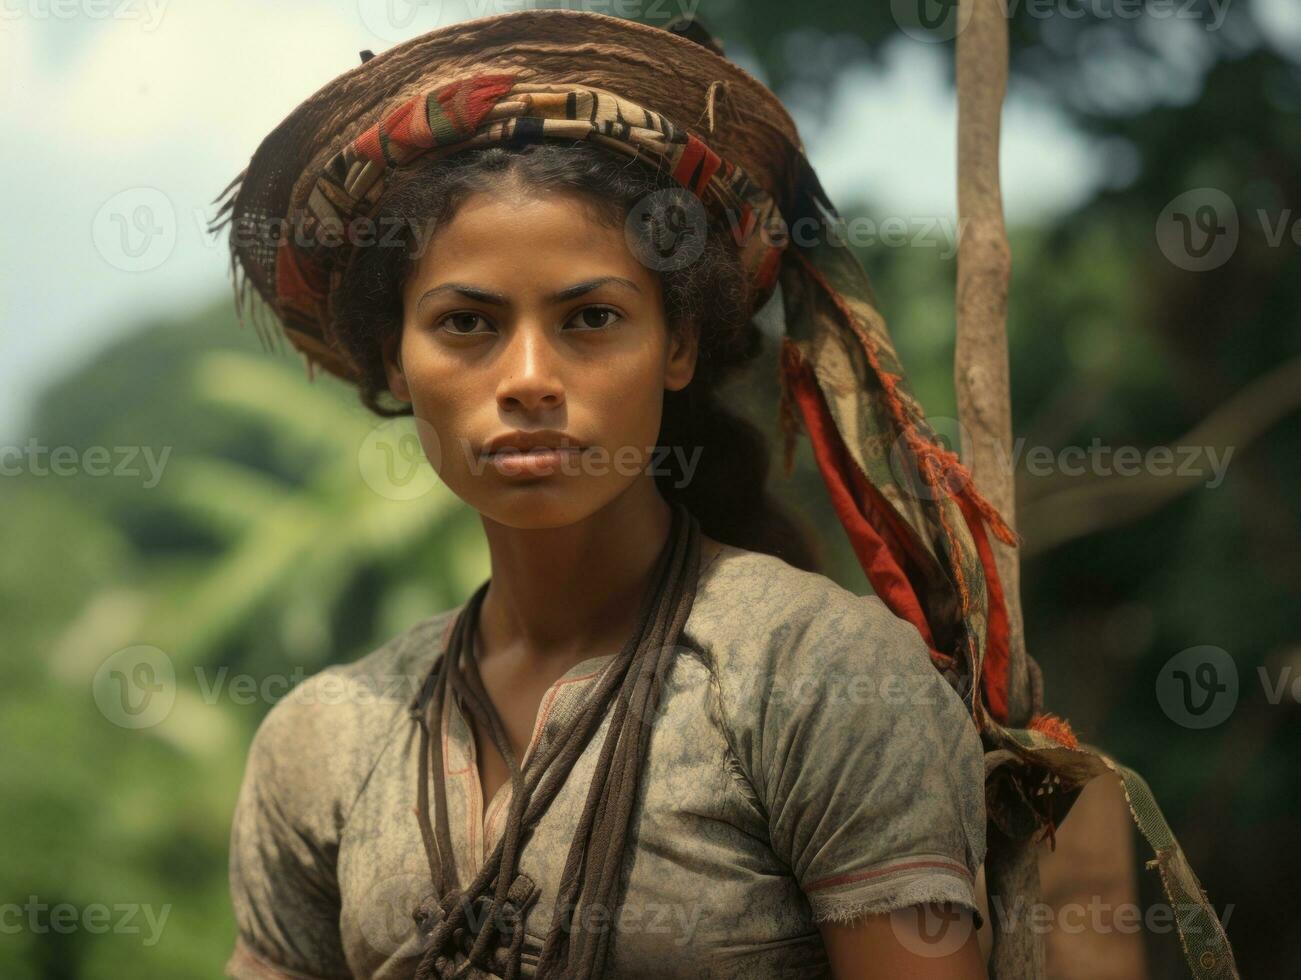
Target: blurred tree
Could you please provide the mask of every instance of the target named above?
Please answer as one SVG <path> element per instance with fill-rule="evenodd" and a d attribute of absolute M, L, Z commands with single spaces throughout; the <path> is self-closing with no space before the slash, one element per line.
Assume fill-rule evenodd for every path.
<path fill-rule="evenodd" d="M 407 626 L 454 604 L 487 574 L 476 515 L 434 480 L 417 496 L 384 455 L 415 435 L 402 421 L 377 427 L 340 385 L 309 384 L 297 366 L 250 350 L 252 335 L 230 330 L 226 303 L 188 321 L 150 326 L 116 345 L 48 392 L 34 416 L 41 445 L 91 448 L 146 447 L 160 464 L 154 473 L 136 456 L 137 474 L 9 477 L 3 574 L 10 635 L 5 709 L 0 715 L 0 735 L 11 749 L 0 760 L 7 839 L 0 865 L 0 894 L 84 904 L 133 902 L 171 908 L 166 942 L 149 949 L 134 935 L 107 935 L 104 942 L 58 942 L 63 933 L 23 934 L 25 945 L 0 945 L 0 975 L 115 977 L 126 975 L 208 976 L 228 952 L 232 932 L 224 872 L 229 820 L 249 738 L 261 715 L 301 677 L 369 651 Z M 107 660 L 138 643 L 158 648 L 175 677 L 175 702 L 154 724 L 132 729 L 104 705 Z"/>

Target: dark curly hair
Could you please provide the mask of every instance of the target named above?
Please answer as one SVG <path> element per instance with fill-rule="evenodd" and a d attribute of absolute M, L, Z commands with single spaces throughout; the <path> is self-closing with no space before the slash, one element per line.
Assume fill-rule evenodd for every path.
<path fill-rule="evenodd" d="M 376 228 L 399 230 L 375 241 L 397 238 L 399 247 L 355 247 L 330 300 L 336 335 L 358 371 L 357 385 L 362 403 L 378 416 L 393 417 L 411 414 L 411 406 L 390 396 L 383 357 L 383 345 L 402 332 L 403 288 L 430 231 L 449 221 L 463 201 L 475 193 L 492 191 L 511 181 L 536 191 L 560 189 L 574 192 L 590 205 L 593 219 L 620 228 L 634 205 L 653 192 L 680 187 L 668 173 L 585 140 L 552 140 L 465 149 L 441 158 L 424 157 L 392 172 L 371 219 Z M 680 500 L 697 517 L 705 534 L 728 544 L 774 555 L 804 570 L 818 570 L 817 549 L 802 526 L 765 489 L 771 462 L 766 437 L 754 424 L 728 411 L 714 389 L 760 354 L 762 335 L 749 317 L 750 286 L 725 226 L 707 230 L 702 255 L 680 268 L 657 271 L 670 332 L 699 328 L 697 365 L 692 381 L 680 391 L 666 391 L 658 447 L 683 447 L 688 459 L 697 446 L 701 453 L 691 480 L 683 481 L 675 452 L 658 465 L 657 486 L 666 501 Z"/>

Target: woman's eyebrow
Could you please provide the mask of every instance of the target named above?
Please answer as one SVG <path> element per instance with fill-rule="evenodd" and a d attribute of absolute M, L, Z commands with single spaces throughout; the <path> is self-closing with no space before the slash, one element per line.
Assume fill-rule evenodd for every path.
<path fill-rule="evenodd" d="M 462 283 L 448 282 L 434 287 L 422 294 L 416 305 L 417 312 L 426 300 L 438 294 L 446 292 L 455 292 L 469 299 L 491 305 L 508 306 L 510 301 L 507 297 L 499 293 Z M 639 292 L 640 288 L 634 281 L 618 276 L 605 276 L 582 281 L 563 288 L 547 298 L 554 303 L 563 302 L 594 290 L 605 284 L 620 284 Z"/>

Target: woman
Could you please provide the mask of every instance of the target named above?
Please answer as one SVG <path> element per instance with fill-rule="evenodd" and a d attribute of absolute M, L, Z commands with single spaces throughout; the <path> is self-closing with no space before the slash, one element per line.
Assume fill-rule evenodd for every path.
<path fill-rule="evenodd" d="M 351 96 L 350 119 L 378 118 L 356 86 L 403 79 L 403 96 L 383 98 L 384 119 L 308 165 L 287 161 L 303 208 L 292 230 L 312 233 L 274 256 L 274 280 L 244 263 L 298 349 L 353 383 L 376 414 L 413 413 L 427 458 L 449 487 L 482 515 L 492 574 L 465 603 L 430 617 L 354 663 L 322 670 L 271 710 L 253 741 L 232 829 L 231 880 L 239 938 L 227 972 L 234 977 L 446 976 L 983 978 L 973 880 L 985 850 L 983 747 L 962 698 L 933 666 L 925 638 L 875 597 L 857 597 L 814 571 L 812 549 L 766 494 L 766 448 L 757 431 L 725 411 L 714 389 L 760 350 L 753 316 L 774 286 L 772 255 L 784 245 L 692 203 L 722 200 L 762 232 L 786 223 L 767 192 L 735 165 L 683 167 L 698 150 L 662 107 L 608 99 L 570 78 L 527 83 L 474 68 L 468 88 L 442 82 L 512 37 L 511 61 L 545 67 L 548 37 L 583 41 L 696 64 L 695 84 L 723 58 L 674 34 L 597 15 L 534 10 L 460 25 L 398 47 L 299 109 Z M 378 235 L 322 244 L 330 218 L 364 215 Z M 254 157 L 239 194 L 261 187 Z"/>

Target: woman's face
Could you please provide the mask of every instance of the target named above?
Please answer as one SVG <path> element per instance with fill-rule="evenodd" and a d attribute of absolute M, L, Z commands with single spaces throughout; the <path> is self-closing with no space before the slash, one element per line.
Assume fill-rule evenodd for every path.
<path fill-rule="evenodd" d="M 505 188 L 468 197 L 451 220 L 435 232 L 404 286 L 402 335 L 385 353 L 390 389 L 397 398 L 411 403 L 426 456 L 449 488 L 488 518 L 516 528 L 560 527 L 583 520 L 665 464 L 655 453 L 665 389 L 680 390 L 690 381 L 697 357 L 693 335 L 682 341 L 669 336 L 658 277 L 629 251 L 622 228 L 598 223 L 574 194 L 559 192 L 540 197 Z M 489 456 L 493 439 L 511 442 L 528 432 L 547 444 L 568 447 L 551 457 Z"/>

